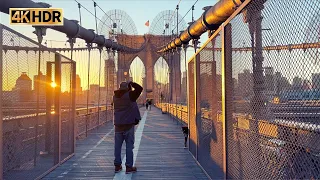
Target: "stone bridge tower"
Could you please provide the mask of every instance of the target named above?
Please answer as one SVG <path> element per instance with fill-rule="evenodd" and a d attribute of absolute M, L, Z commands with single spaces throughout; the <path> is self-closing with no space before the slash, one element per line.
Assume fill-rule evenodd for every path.
<path fill-rule="evenodd" d="M 163 56 L 163 54 L 157 53 L 157 47 L 164 44 L 164 42 L 168 42 L 171 38 L 170 36 L 158 35 L 144 34 L 146 35 L 129 35 L 121 34 L 116 37 L 118 43 L 131 47 L 138 48 L 142 46 L 144 47 L 141 51 L 135 54 L 130 54 L 122 52 L 118 52 L 118 64 L 117 81 L 119 86 L 121 81 L 128 79 L 128 75 L 131 63 L 137 56 L 141 59 L 145 67 L 145 72 L 144 93 L 146 96 L 142 98 L 150 98 L 154 99 L 155 97 L 156 88 L 154 82 L 154 66 L 157 60 L 162 56 L 165 60 L 169 66 L 169 75 L 170 91 L 169 98 L 174 102 L 176 98 L 174 97 L 180 98 L 181 80 L 180 57 L 181 56 L 176 53 Z M 175 84 L 171 83 L 175 81 Z M 127 75 L 125 76 L 125 71 Z"/>

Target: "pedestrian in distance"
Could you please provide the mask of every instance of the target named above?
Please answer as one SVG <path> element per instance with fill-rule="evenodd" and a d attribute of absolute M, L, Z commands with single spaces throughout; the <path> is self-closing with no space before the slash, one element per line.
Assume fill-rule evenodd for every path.
<path fill-rule="evenodd" d="M 113 101 L 114 109 L 114 123 L 115 129 L 114 140 L 115 138 L 114 147 L 114 152 L 115 160 L 114 158 L 115 173 L 122 171 L 121 149 L 124 140 L 126 144 L 126 164 L 125 162 L 126 170 L 126 174 L 136 172 L 137 168 L 133 166 L 133 159 L 134 137 L 134 126 L 139 124 L 141 117 L 138 105 L 136 101 L 141 94 L 143 88 L 139 84 L 129 81 L 131 82 L 122 82 L 118 90 L 114 91 Z M 134 90 L 131 89 L 134 88 Z"/>
<path fill-rule="evenodd" d="M 146 108 L 147 111 L 149 109 L 148 105 L 149 107 L 148 99 L 145 104 Z"/>
<path fill-rule="evenodd" d="M 152 103 L 150 99 L 148 102 L 149 110 L 151 110 L 151 107 Z"/>

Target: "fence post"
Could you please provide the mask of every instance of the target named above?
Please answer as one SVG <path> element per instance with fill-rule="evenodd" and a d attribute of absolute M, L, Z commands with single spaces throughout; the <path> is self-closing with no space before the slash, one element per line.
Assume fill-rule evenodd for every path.
<path fill-rule="evenodd" d="M 194 67 L 195 73 L 194 71 L 195 79 L 195 84 L 194 82 L 195 88 L 194 87 L 195 97 L 195 110 L 196 116 L 195 114 L 196 123 L 195 121 L 196 127 L 196 134 L 197 138 L 196 145 L 196 158 L 198 161 L 198 154 L 199 138 L 198 123 L 201 122 L 201 116 L 200 99 L 200 79 L 200 53 L 199 53 L 195 55 L 195 59 L 194 64 L 195 62 L 195 69 Z"/>
<path fill-rule="evenodd" d="M 190 74 L 189 76 L 190 71 L 188 70 L 187 73 L 187 97 L 188 97 L 187 100 L 187 115 L 188 131 L 188 149 L 190 152 L 190 117 L 189 112 L 190 114 L 190 94 L 189 96 L 190 92 L 190 88 L 189 90 L 190 83 L 189 78 L 190 80 Z M 190 69 L 189 68 L 189 62 L 185 62 L 187 63 L 187 69 Z"/>
<path fill-rule="evenodd" d="M 4 179 L 3 178 L 3 124 L 2 107 L 2 73 L 2 63 L 4 59 L 3 58 L 3 46 L 3 26 L 4 25 L 0 24 L 0 180 Z"/>
<path fill-rule="evenodd" d="M 71 125 L 72 123 L 71 130 L 74 132 L 70 133 L 73 135 L 72 140 L 73 141 L 72 144 L 73 144 L 72 149 L 72 153 L 76 152 L 75 151 L 76 141 L 76 123 L 76 91 L 76 62 L 72 62 L 71 66 L 72 68 L 72 90 L 71 94 L 72 100 L 72 105 L 71 109 L 72 113 L 71 118 Z"/>
<path fill-rule="evenodd" d="M 222 111 L 223 133 L 223 168 L 225 177 L 223 178 L 228 179 L 228 167 L 227 169 L 228 163 L 228 130 L 232 129 L 233 107 L 232 109 L 233 101 L 233 97 L 232 93 L 233 89 L 232 68 L 232 39 L 231 24 L 226 24 L 222 26 Z"/>
<path fill-rule="evenodd" d="M 46 117 L 45 136 L 45 150 L 48 154 L 52 153 L 50 152 L 51 142 L 51 136 L 53 135 L 51 132 L 51 126 L 52 118 L 51 109 L 53 93 L 53 87 L 51 87 L 52 77 L 52 62 L 47 62 L 46 71 L 47 72 L 46 75 L 47 79 L 45 80 L 47 81 L 46 88 Z"/>
<path fill-rule="evenodd" d="M 55 136 L 54 141 L 54 163 L 55 165 L 60 163 L 61 157 L 61 110 L 61 104 L 60 100 L 61 90 L 61 57 L 59 54 L 55 54 L 55 80 L 56 86 L 54 90 L 54 127 L 55 133 L 54 131 Z"/>

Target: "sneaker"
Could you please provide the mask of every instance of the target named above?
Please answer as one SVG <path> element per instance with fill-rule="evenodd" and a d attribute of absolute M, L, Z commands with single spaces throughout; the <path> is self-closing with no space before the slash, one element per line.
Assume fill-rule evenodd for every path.
<path fill-rule="evenodd" d="M 126 167 L 126 174 L 134 173 L 137 172 L 137 168 L 135 167 Z"/>
<path fill-rule="evenodd" d="M 122 170 L 122 166 L 120 164 L 119 166 L 115 166 L 115 173 L 117 173 L 121 171 Z"/>

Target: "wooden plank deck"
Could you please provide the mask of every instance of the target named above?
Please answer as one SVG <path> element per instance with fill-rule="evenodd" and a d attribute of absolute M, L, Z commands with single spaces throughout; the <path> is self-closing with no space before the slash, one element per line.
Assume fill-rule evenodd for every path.
<path fill-rule="evenodd" d="M 144 108 L 141 109 L 141 114 L 144 118 L 136 129 L 135 140 L 136 138 L 134 153 L 136 153 L 136 161 L 134 162 L 138 169 L 138 172 L 131 175 L 128 175 L 123 172 L 115 174 L 113 163 L 114 158 L 113 154 L 114 144 L 114 131 L 112 123 L 110 122 L 96 130 L 91 131 L 87 138 L 77 141 L 76 151 L 76 155 L 42 179 L 137 179 L 141 180 L 158 179 L 208 179 L 207 177 L 190 154 L 187 149 L 183 148 L 184 142 L 184 137 L 181 131 L 181 127 L 167 115 L 163 115 L 160 110 L 152 107 L 152 110 L 146 112 Z M 125 146 L 123 146 L 122 153 L 123 158 L 125 154 Z"/>

